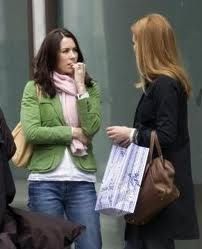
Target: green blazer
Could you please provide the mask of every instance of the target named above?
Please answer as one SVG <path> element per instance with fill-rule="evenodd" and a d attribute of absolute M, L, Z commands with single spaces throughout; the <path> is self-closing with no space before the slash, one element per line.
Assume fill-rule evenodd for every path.
<path fill-rule="evenodd" d="M 55 169 L 63 159 L 65 150 L 71 144 L 72 136 L 71 128 L 65 123 L 63 115 L 61 103 L 58 95 L 52 99 L 43 95 L 37 96 L 36 87 L 34 81 L 29 81 L 25 87 L 21 104 L 21 115 L 20 119 L 27 142 L 34 145 L 32 156 L 27 168 L 32 172 L 44 173 Z M 95 133 L 99 130 L 101 121 L 100 93 L 96 83 L 94 83 L 92 87 L 88 87 L 87 90 L 89 94 L 89 98 L 85 98 L 77 101 L 78 114 L 79 116 L 81 127 L 86 135 L 90 137 L 93 137 Z M 88 155 L 82 157 L 78 157 L 71 154 L 70 149 L 69 151 L 76 166 L 80 169 L 87 172 L 96 172 L 96 162 L 93 153 L 92 143 L 88 147 Z"/>

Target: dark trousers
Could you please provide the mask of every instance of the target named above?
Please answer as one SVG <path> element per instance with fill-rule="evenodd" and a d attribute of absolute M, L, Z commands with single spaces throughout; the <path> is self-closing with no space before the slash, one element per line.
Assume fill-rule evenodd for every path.
<path fill-rule="evenodd" d="M 132 226 L 128 225 L 126 229 L 125 240 L 126 241 L 125 248 L 123 249 L 175 249 L 175 247 L 174 240 L 159 236 L 154 238 L 152 237 L 148 237 L 148 232 L 147 234 L 141 229 L 135 226 Z"/>
<path fill-rule="evenodd" d="M 157 240 L 130 240 L 126 241 L 126 245 L 125 249 L 175 249 L 174 241 L 170 239 L 165 240 L 160 238 Z"/>

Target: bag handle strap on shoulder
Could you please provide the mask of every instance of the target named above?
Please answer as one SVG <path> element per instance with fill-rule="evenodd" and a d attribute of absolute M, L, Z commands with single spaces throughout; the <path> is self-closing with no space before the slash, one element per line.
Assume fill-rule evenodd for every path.
<path fill-rule="evenodd" d="M 152 130 L 150 138 L 150 146 L 148 158 L 148 163 L 147 163 L 143 177 L 143 182 L 146 176 L 150 166 L 151 166 L 153 157 L 154 144 L 156 146 L 158 155 L 164 165 L 164 160 L 160 144 L 158 138 L 158 137 L 155 130 Z"/>
<path fill-rule="evenodd" d="M 36 85 L 36 93 L 39 100 L 40 100 L 42 95 L 42 91 L 39 85 L 37 83 Z"/>
<path fill-rule="evenodd" d="M 149 158 L 149 162 L 153 161 L 152 160 L 153 155 L 154 145 L 156 146 L 158 155 L 161 159 L 163 162 L 163 156 L 162 151 L 158 138 L 157 134 L 155 130 L 154 129 L 151 133 L 150 142 Z"/>

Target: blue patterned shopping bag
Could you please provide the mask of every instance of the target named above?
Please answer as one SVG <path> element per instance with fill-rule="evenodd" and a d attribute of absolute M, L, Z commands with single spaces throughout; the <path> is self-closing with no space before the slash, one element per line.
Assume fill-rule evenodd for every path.
<path fill-rule="evenodd" d="M 142 147 L 132 143 L 128 148 L 124 148 L 117 145 L 112 145 L 111 151 L 109 157 L 106 169 L 102 181 L 98 195 L 95 210 L 96 210 L 104 214 L 115 216 L 121 216 L 129 213 L 133 213 L 134 211 L 138 196 L 146 164 L 149 151 L 149 148 Z"/>

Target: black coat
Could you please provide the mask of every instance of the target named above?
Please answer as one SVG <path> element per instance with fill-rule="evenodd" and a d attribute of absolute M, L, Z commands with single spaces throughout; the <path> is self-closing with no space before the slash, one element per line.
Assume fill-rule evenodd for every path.
<path fill-rule="evenodd" d="M 15 145 L 10 131 L 5 121 L 1 108 L 0 111 L 0 249 L 64 249 L 64 246 L 70 245 L 75 238 L 81 233 L 85 226 L 75 224 L 61 218 L 55 218 L 26 211 L 14 208 L 9 205 L 13 200 L 15 195 L 15 186 L 8 162 L 15 152 Z"/>
<path fill-rule="evenodd" d="M 180 198 L 177 200 L 162 211 L 149 223 L 145 225 L 137 227 L 133 225 L 127 225 L 126 232 L 126 240 L 128 235 L 138 230 L 138 231 L 148 237 L 155 238 L 161 236 L 168 238 L 179 239 L 198 239 L 199 233 L 195 205 L 193 186 L 191 169 L 190 150 L 190 145 L 188 129 L 187 106 L 187 97 L 180 83 L 172 78 L 165 76 L 160 76 L 146 87 L 145 93 L 142 96 L 137 107 L 134 122 L 134 127 L 138 129 L 137 144 L 144 146 L 149 147 L 150 141 L 150 135 L 152 130 L 156 130 L 162 149 L 164 157 L 172 162 L 176 172 L 175 178 L 175 182 L 180 192 Z"/>
<path fill-rule="evenodd" d="M 9 166 L 8 167 L 8 162 L 11 158 L 15 152 L 16 148 L 10 131 L 5 121 L 2 111 L 0 109 L 0 204 L 1 202 L 0 209 L 0 227 L 2 223 L 2 221 L 7 205 L 11 203 L 13 201 L 15 194 L 15 187 L 14 183 Z"/>

